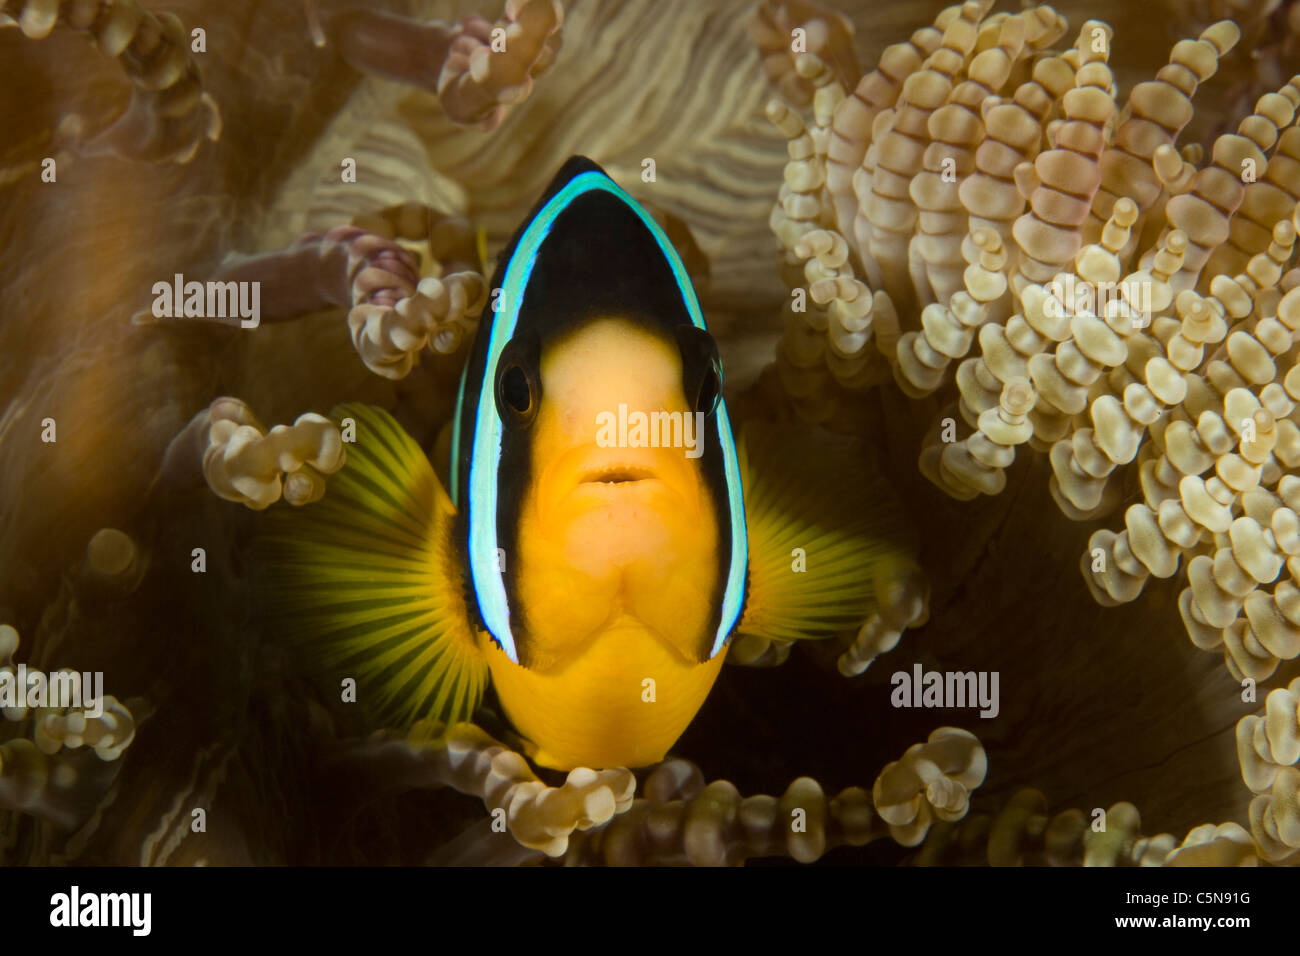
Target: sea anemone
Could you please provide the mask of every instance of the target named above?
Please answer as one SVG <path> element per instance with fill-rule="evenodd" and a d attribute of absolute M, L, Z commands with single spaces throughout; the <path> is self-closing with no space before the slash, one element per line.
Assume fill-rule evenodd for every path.
<path fill-rule="evenodd" d="M 0 290 L 0 625 L 0 666 L 43 669 L 68 662 L 106 675 L 104 715 L 7 713 L 0 730 L 0 860 L 33 863 L 740 863 L 750 859 L 1142 865 L 1292 863 L 1300 859 L 1300 590 L 1291 561 L 1300 553 L 1296 356 L 1300 146 L 1294 4 L 1171 4 L 1168 43 L 1123 6 L 1084 0 L 999 13 L 989 4 L 751 2 L 509 0 L 498 17 L 445 0 L 176 3 L 156 14 L 129 0 L 0 0 L 0 55 L 12 97 L 0 109 Z M 340 431 L 322 412 L 342 400 L 385 406 L 444 469 L 456 378 L 487 297 L 486 264 L 569 154 L 591 155 L 657 215 L 685 260 L 727 361 L 730 401 L 741 415 L 806 420 L 863 438 L 878 455 L 918 529 L 925 582 L 900 578 L 885 615 L 834 642 L 737 646 L 711 698 L 665 762 L 651 769 L 535 770 L 490 707 L 453 728 L 422 722 L 409 732 L 347 725 L 328 712 L 251 601 L 249 541 L 265 508 L 311 507 L 343 461 Z M 158 316 L 150 290 L 174 279 L 262 284 L 258 326 Z M 1000 674 L 998 714 L 896 706 L 890 678 L 913 669 Z M 1255 61 L 1243 48 L 1271 35 Z"/>

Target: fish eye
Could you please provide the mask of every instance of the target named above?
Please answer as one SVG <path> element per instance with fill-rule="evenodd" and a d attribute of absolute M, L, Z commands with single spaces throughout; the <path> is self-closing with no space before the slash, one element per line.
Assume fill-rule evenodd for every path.
<path fill-rule="evenodd" d="M 520 414 L 525 414 L 529 411 L 531 404 L 531 392 L 526 374 L 519 365 L 512 365 L 505 372 L 502 378 L 502 397 L 509 406 Z"/>
<path fill-rule="evenodd" d="M 710 415 L 716 410 L 721 394 L 721 371 L 719 362 L 712 362 L 704 373 L 694 405 L 694 410 Z"/>
<path fill-rule="evenodd" d="M 721 362 L 716 343 L 709 333 L 692 325 L 681 325 L 674 328 L 682 359 L 684 392 L 694 411 L 710 415 L 716 411 L 722 395 L 722 375 Z"/>
<path fill-rule="evenodd" d="M 531 423 L 536 414 L 541 395 L 537 356 L 539 351 L 536 335 L 526 335 L 521 338 L 512 339 L 504 348 L 499 360 L 495 389 L 495 396 L 498 412 L 504 422 L 512 426 L 523 426 Z"/>

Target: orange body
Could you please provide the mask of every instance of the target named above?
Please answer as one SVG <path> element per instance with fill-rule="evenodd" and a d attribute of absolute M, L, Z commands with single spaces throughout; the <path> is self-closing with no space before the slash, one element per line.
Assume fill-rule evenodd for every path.
<path fill-rule="evenodd" d="M 541 359 L 542 401 L 534 427 L 532 476 L 520 511 L 518 575 L 528 666 L 517 665 L 483 636 L 493 682 L 509 718 L 531 743 L 534 760 L 551 767 L 643 765 L 659 761 L 692 719 L 717 678 L 726 651 L 701 663 L 701 650 L 713 618 L 718 573 L 718 528 L 699 463 L 684 447 L 602 447 L 600 421 L 623 405 L 635 411 L 691 414 L 683 393 L 681 361 L 675 346 L 634 323 L 611 318 L 594 322 L 549 349 Z"/>

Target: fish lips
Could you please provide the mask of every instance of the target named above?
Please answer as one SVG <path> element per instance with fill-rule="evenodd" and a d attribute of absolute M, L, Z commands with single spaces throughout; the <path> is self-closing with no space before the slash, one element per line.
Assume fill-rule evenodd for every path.
<path fill-rule="evenodd" d="M 682 450 L 674 448 L 586 448 L 573 449 L 558 458 L 542 485 L 550 488 L 552 501 L 571 507 L 588 502 L 595 504 L 616 504 L 621 501 L 638 502 L 661 500 L 667 505 L 678 508 L 697 506 L 700 481 Z"/>

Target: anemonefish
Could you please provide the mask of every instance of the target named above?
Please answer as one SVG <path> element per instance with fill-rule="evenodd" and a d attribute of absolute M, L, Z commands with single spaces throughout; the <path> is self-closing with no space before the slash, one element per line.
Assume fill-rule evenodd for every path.
<path fill-rule="evenodd" d="M 355 680 L 356 701 L 383 723 L 470 719 L 490 684 L 533 761 L 552 768 L 642 766 L 662 760 L 708 697 L 735 635 L 745 632 L 783 641 L 827 636 L 863 624 L 877 605 L 873 574 L 891 562 L 912 560 L 902 514 L 858 447 L 816 440 L 795 429 L 748 427 L 738 444 L 723 396 L 722 363 L 682 261 L 657 222 L 596 164 L 577 156 L 564 165 L 499 258 L 491 293 L 461 380 L 445 493 L 426 454 L 387 412 L 364 405 L 342 405 L 330 414 L 356 433 L 321 502 L 270 514 L 259 552 L 269 611 L 334 683 Z"/>

